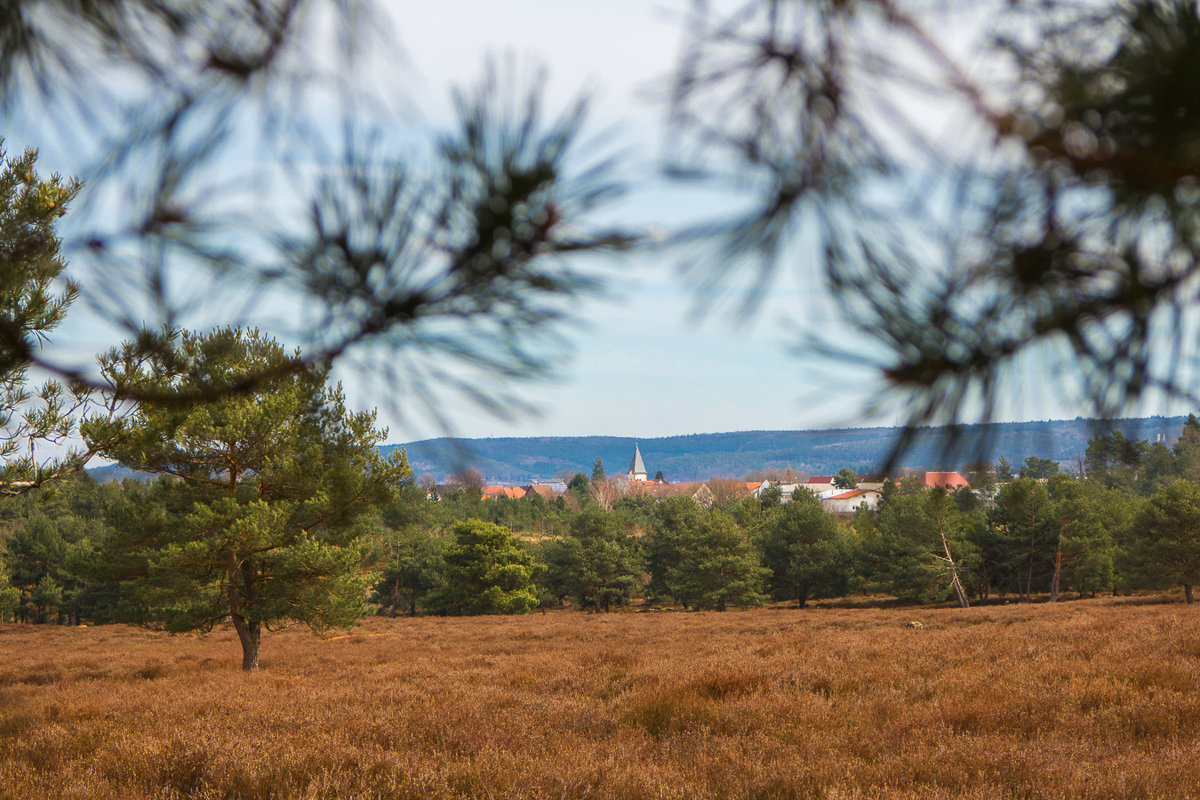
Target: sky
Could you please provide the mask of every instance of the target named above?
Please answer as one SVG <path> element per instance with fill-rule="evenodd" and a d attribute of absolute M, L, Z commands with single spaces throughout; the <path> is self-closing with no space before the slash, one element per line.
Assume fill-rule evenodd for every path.
<path fill-rule="evenodd" d="M 517 391 L 532 409 L 503 420 L 462 402 L 443 408 L 452 426 L 445 431 L 420 415 L 400 414 L 409 403 L 348 363 L 338 371 L 352 406 L 378 408 L 390 442 L 412 441 L 448 433 L 469 437 L 609 435 L 645 438 L 721 431 L 823 428 L 898 424 L 902 412 L 885 404 L 869 416 L 863 410 L 879 399 L 883 387 L 878 374 L 855 359 L 797 357 L 796 344 L 816 332 L 870 358 L 870 343 L 851 334 L 821 290 L 822 277 L 808 264 L 791 262 L 752 316 L 735 319 L 720 309 L 698 316 L 693 288 L 679 274 L 680 253 L 645 247 L 633 253 L 609 257 L 602 267 L 610 277 L 607 293 L 576 305 L 574 319 L 560 331 L 566 345 L 553 380 L 532 382 Z M 610 213 L 652 233 L 734 208 L 735 198 L 675 188 L 661 177 L 659 165 L 669 143 L 661 92 L 681 52 L 688 0 L 611 0 L 602 4 L 555 0 L 439 0 L 435 2 L 382 2 L 392 29 L 382 28 L 383 47 L 406 64 L 395 91 L 420 112 L 398 136 L 420 141 L 451 118 L 450 88 L 476 84 L 488 60 L 546 67 L 548 107 L 562 107 L 584 90 L 592 98 L 590 131 L 605 134 L 602 145 L 619 153 L 621 168 L 631 179 L 631 190 Z M 1066 395 L 1050 385 L 1037 363 L 1019 369 L 1012 404 L 1002 409 L 1001 419 L 1073 417 L 1078 411 Z M 43 169 L 75 174 L 70 141 L 22 141 L 10 131 L 9 150 L 31 143 L 43 147 Z M 63 326 L 63 343 L 89 358 L 97 343 L 85 321 Z M 958 135 L 951 118 L 937 118 L 947 137 Z"/>
<path fill-rule="evenodd" d="M 718 311 L 697 318 L 694 293 L 678 273 L 678 255 L 660 251 L 615 257 L 609 295 L 588 301 L 568 335 L 574 351 L 554 382 L 535 384 L 522 393 L 537 410 L 505 422 L 465 409 L 455 414 L 456 431 L 465 436 L 615 435 L 645 437 L 751 429 L 793 429 L 860 424 L 841 393 L 828 391 L 849 382 L 839 371 L 804 363 L 791 355 L 798 308 L 807 305 L 803 285 L 784 286 L 749 320 L 737 321 Z M 474 83 L 486 56 L 511 56 L 547 66 L 551 103 L 564 103 L 584 89 L 591 95 L 594 128 L 614 131 L 618 149 L 634 173 L 654 177 L 665 142 L 663 104 L 655 99 L 680 52 L 686 3 L 625 0 L 603 3 L 572 3 L 526 0 L 499 3 L 468 0 L 404 4 L 394 21 L 405 56 L 425 84 L 417 89 L 418 105 L 435 116 L 447 113 L 446 86 Z M 722 199 L 674 191 L 655 179 L 638 182 L 622 203 L 622 212 L 639 222 L 663 224 L 723 208 Z M 814 307 L 803 310 L 809 323 L 836 324 L 835 316 Z M 852 391 L 863 397 L 861 375 Z"/>

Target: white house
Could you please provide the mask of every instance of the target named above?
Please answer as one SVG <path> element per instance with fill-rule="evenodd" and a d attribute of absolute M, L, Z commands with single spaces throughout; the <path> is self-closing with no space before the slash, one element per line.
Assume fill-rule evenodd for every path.
<path fill-rule="evenodd" d="M 872 511 L 878 507 L 882 495 L 879 490 L 858 488 L 853 490 L 845 491 L 822 498 L 821 502 L 826 511 L 833 513 L 852 513 L 865 503 Z"/>

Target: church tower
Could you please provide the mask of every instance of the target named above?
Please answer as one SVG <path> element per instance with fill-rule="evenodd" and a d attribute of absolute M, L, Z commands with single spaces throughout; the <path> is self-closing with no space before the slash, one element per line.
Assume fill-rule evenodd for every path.
<path fill-rule="evenodd" d="M 646 482 L 648 478 L 647 472 L 637 443 L 635 443 L 635 451 L 628 471 L 626 476 L 630 481 L 641 482 Z"/>

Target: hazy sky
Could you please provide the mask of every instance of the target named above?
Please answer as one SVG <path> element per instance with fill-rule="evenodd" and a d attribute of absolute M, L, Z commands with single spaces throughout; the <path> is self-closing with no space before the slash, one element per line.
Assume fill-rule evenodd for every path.
<path fill-rule="evenodd" d="M 609 294 L 579 305 L 577 321 L 561 330 L 571 355 L 561 361 L 557 380 L 527 385 L 521 393 L 536 411 L 500 421 L 466 405 L 445 409 L 458 435 L 475 437 L 603 434 L 642 437 L 752 429 L 789 429 L 894 424 L 901 418 L 901 409 L 867 418 L 859 410 L 878 397 L 882 387 L 873 372 L 853 362 L 799 358 L 792 352 L 805 330 L 818 332 L 870 357 L 870 345 L 847 335 L 820 289 L 822 278 L 810 264 L 789 262 L 756 315 L 735 325 L 727 313 L 712 313 L 697 321 L 689 285 L 678 276 L 678 254 L 647 250 L 608 259 L 604 266 L 611 277 Z M 680 52 L 688 0 L 611 0 L 602 4 L 553 0 L 439 0 L 435 2 L 380 2 L 391 16 L 393 29 L 385 43 L 406 62 L 395 90 L 422 113 L 401 136 L 422 137 L 450 120 L 449 88 L 477 83 L 489 57 L 545 66 L 549 78 L 547 106 L 559 109 L 583 90 L 593 96 L 591 130 L 611 132 L 604 146 L 616 150 L 632 191 L 612 213 L 645 230 L 663 230 L 731 208 L 734 199 L 672 188 L 657 175 L 665 147 L 661 93 Z M 1075 416 L 1076 412 L 1035 363 L 1024 379 L 1015 381 L 1003 419 Z M 351 402 L 360 407 L 381 406 L 381 421 L 391 427 L 390 441 L 414 440 L 443 433 L 416 417 L 402 421 L 390 412 L 387 400 L 406 405 L 382 386 L 345 368 L 341 371 Z M 71 147 L 49 141 L 25 141 L 10 131 L 9 150 L 32 144 L 43 147 L 43 169 L 74 173 Z M 86 328 L 70 330 L 68 324 L 60 337 L 86 358 L 98 347 Z"/>
<path fill-rule="evenodd" d="M 676 256 L 665 253 L 642 253 L 613 259 L 614 278 L 610 296 L 589 301 L 581 310 L 580 326 L 567 330 L 575 355 L 563 364 L 559 381 L 532 385 L 523 393 L 540 410 L 511 422 L 496 421 L 467 408 L 455 415 L 459 433 L 470 436 L 605 434 L 651 436 L 748 429 L 786 429 L 858 423 L 844 392 L 851 391 L 855 406 L 864 394 L 863 380 L 846 381 L 846 368 L 818 370 L 787 354 L 795 339 L 795 316 L 828 327 L 835 318 L 808 301 L 804 282 L 786 281 L 750 322 L 736 324 L 725 313 L 694 320 L 692 295 L 677 273 Z M 637 0 L 591 3 L 516 0 L 500 3 L 473 0 L 444 0 L 437 3 L 405 3 L 393 19 L 404 52 L 420 80 L 409 88 L 432 117 L 446 112 L 446 87 L 475 82 L 487 55 L 510 55 L 547 66 L 551 103 L 563 103 L 585 88 L 592 96 L 594 129 L 613 129 L 629 173 L 653 177 L 664 142 L 662 103 L 655 100 L 679 53 L 686 3 Z M 637 183 L 620 212 L 640 224 L 671 223 L 720 207 L 720 201 L 670 190 L 654 179 Z"/>

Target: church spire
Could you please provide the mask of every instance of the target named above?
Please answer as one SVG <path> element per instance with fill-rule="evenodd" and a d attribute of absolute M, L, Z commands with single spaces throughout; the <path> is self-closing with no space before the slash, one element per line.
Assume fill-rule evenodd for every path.
<path fill-rule="evenodd" d="M 646 469 L 637 443 L 635 441 L 635 450 L 627 475 L 630 480 L 637 481 L 647 481 L 648 478 Z"/>

